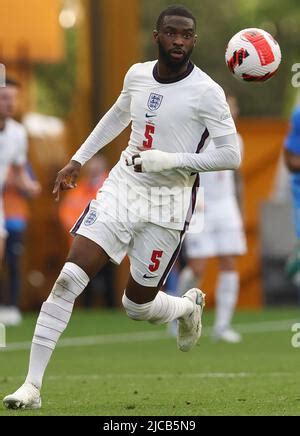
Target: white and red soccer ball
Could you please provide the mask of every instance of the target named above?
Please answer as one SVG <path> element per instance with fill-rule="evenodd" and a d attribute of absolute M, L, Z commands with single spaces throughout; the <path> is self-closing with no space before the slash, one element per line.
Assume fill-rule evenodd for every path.
<path fill-rule="evenodd" d="M 281 51 L 278 42 L 267 32 L 261 29 L 253 28 L 249 28 L 240 31 L 232 37 L 228 44 L 225 55 L 226 64 L 233 75 L 240 80 L 251 82 L 259 82 L 266 81 L 272 77 L 276 72 L 281 62 Z"/>

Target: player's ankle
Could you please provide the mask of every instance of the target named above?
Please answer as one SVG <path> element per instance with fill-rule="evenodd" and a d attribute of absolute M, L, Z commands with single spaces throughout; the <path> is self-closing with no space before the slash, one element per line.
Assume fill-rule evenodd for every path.
<path fill-rule="evenodd" d="M 35 379 L 31 379 L 33 378 L 27 376 L 24 383 L 28 383 L 30 384 L 40 391 L 42 386 L 42 382 L 39 381 Z"/>

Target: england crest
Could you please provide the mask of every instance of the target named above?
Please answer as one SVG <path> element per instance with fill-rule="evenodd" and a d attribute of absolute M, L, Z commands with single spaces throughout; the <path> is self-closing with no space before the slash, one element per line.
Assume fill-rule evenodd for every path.
<path fill-rule="evenodd" d="M 84 225 L 89 226 L 91 226 L 96 221 L 98 217 L 98 213 L 97 210 L 93 209 L 91 209 L 88 214 L 85 218 L 84 223 Z"/>
<path fill-rule="evenodd" d="M 148 101 L 148 108 L 152 111 L 157 110 L 161 105 L 163 98 L 163 96 L 155 93 L 151 93 L 149 98 Z"/>

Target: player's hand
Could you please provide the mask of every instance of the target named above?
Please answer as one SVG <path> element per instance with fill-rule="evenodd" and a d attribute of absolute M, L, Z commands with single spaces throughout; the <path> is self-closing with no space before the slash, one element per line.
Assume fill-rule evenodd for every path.
<path fill-rule="evenodd" d="M 39 182 L 34 180 L 30 180 L 29 182 L 28 180 L 26 187 L 25 185 L 26 194 L 32 197 L 38 196 L 41 192 L 42 190 L 41 186 Z"/>
<path fill-rule="evenodd" d="M 178 166 L 176 153 L 169 153 L 157 150 L 148 150 L 132 156 L 126 159 L 126 166 L 133 166 L 135 172 L 154 173 L 170 170 L 175 168 Z"/>
<path fill-rule="evenodd" d="M 55 197 L 55 201 L 59 201 L 60 195 L 60 191 L 72 189 L 78 186 L 76 182 L 79 176 L 81 168 L 81 164 L 79 162 L 71 160 L 63 169 L 58 172 L 55 182 L 54 186 L 53 193 Z"/>

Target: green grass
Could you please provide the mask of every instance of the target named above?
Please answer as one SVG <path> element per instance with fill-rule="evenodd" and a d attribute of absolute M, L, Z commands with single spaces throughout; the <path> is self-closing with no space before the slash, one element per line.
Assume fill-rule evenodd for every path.
<path fill-rule="evenodd" d="M 165 327 L 131 321 L 121 312 L 106 311 L 96 312 L 75 312 L 64 338 L 91 336 L 100 336 L 99 343 L 85 346 L 75 345 L 57 348 L 45 376 L 42 394 L 44 407 L 38 411 L 6 411 L 0 404 L 0 415 L 54 415 L 147 416 L 220 415 L 300 415 L 300 368 L 299 364 L 300 348 L 296 349 L 291 346 L 291 330 L 292 320 L 299 320 L 299 312 L 295 308 L 257 312 L 241 312 L 236 315 L 235 322 L 247 328 L 258 328 L 272 331 L 245 333 L 243 343 L 236 345 L 212 342 L 204 328 L 204 336 L 197 347 L 189 353 L 182 353 L 177 350 L 175 340 L 167 337 Z M 28 350 L 0 351 L 0 397 L 12 392 L 22 383 L 28 364 Z M 7 329 L 7 344 L 31 340 L 36 316 L 28 315 L 20 327 Z M 212 325 L 213 313 L 206 312 L 204 319 L 204 325 Z M 133 335 L 138 332 L 146 332 L 145 340 L 139 340 Z M 104 335 L 108 335 L 106 343 L 101 343 Z M 125 340 L 129 338 L 127 342 L 121 341 L 119 335 Z M 151 331 L 156 336 L 151 339 Z"/>

